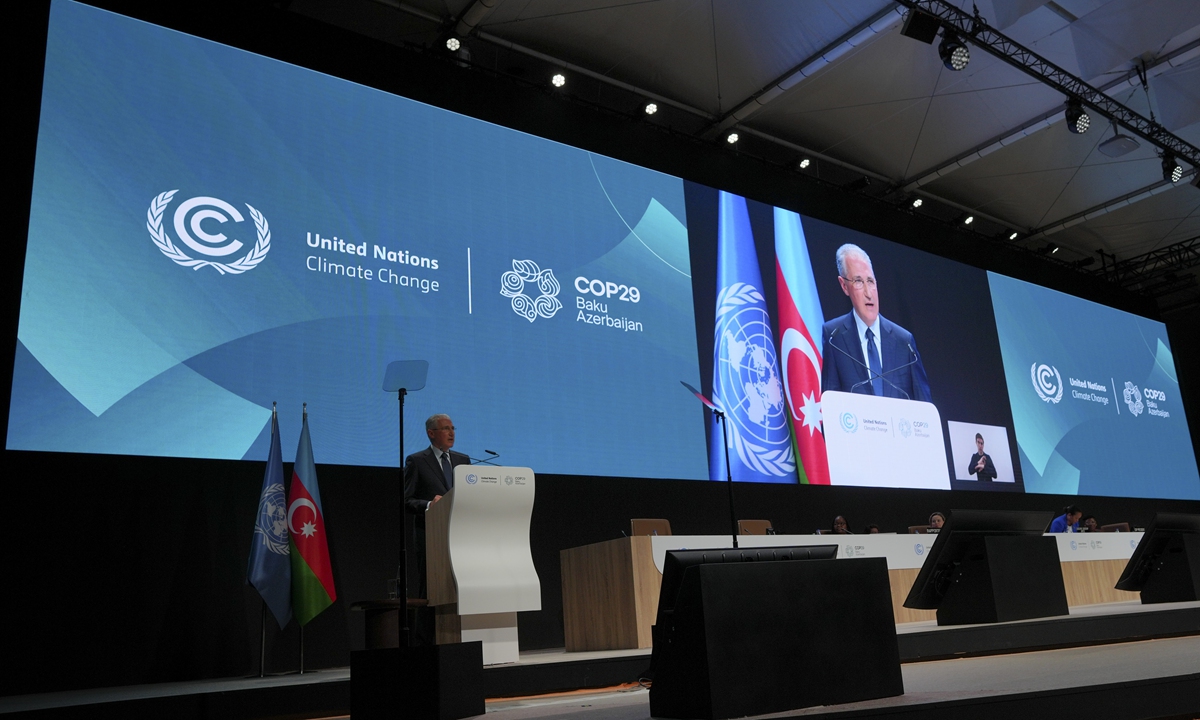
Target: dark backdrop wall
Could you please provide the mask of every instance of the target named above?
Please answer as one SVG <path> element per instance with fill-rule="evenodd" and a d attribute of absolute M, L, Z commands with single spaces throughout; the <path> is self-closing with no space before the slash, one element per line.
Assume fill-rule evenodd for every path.
<path fill-rule="evenodd" d="M 256 673 L 262 605 L 244 580 L 263 467 L 256 463 L 3 451 L 4 542 L 0 543 L 0 562 L 6 571 L 0 614 L 0 695 Z M 386 46 L 276 9 L 270 3 L 147 3 L 111 1 L 96 5 L 636 163 L 948 257 L 1150 316 L 1154 305 L 1090 278 L 1025 263 L 977 238 L 764 163 L 524 84 L 458 67 L 437 54 Z M 722 533 L 728 520 L 724 488 L 718 483 L 607 478 L 541 476 L 530 535 L 543 588 L 543 611 L 520 616 L 520 636 L 525 649 L 563 645 L 558 555 L 563 548 L 618 537 L 632 516 L 668 517 L 678 533 Z M 362 619 L 351 603 L 384 596 L 399 553 L 400 515 L 397 470 L 318 465 L 339 600 L 305 629 L 307 667 L 347 666 L 350 651 L 362 644 Z M 755 485 L 737 486 L 738 516 L 771 519 L 780 532 L 811 532 L 843 513 L 857 530 L 870 521 L 894 531 L 922 521 L 935 509 L 992 507 L 1055 510 L 1072 501 L 1106 521 L 1148 522 L 1156 510 L 1200 512 L 1200 503 L 979 493 Z M 9 128 L 4 148 L 11 181 L 4 199 L 5 216 L 12 219 L 0 286 L 0 398 L 5 436 L 28 216 L 48 2 L 16 3 L 1 31 L 7 49 Z M 1196 312 L 1169 317 L 1188 414 L 1196 419 Z M 295 624 L 281 632 L 267 619 L 267 671 L 282 672 L 297 668 L 299 640 Z M 760 247 L 760 259 L 770 260 L 770 249 Z"/>

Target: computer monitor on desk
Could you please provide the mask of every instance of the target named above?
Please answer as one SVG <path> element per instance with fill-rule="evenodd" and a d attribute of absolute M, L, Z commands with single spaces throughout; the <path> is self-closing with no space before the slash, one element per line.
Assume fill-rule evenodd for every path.
<path fill-rule="evenodd" d="M 1066 613 L 1066 598 L 1054 539 L 1041 537 L 1053 513 L 1041 511 L 1001 511 L 953 510 L 927 553 L 926 558 L 905 602 L 904 607 L 919 609 L 937 609 L 939 625 L 1005 621 Z"/>
<path fill-rule="evenodd" d="M 1140 591 L 1143 604 L 1165 602 L 1194 601 L 1200 599 L 1200 514 L 1158 513 L 1135 549 L 1115 587 L 1127 591 Z"/>

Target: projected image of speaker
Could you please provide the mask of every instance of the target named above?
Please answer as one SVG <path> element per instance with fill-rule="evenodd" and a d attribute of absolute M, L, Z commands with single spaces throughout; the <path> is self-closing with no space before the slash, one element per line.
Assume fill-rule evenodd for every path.
<path fill-rule="evenodd" d="M 675 551 L 666 554 L 651 664 L 650 708 L 652 717 L 720 719 L 764 714 L 812 706 L 842 703 L 904 694 L 886 562 L 883 558 L 855 558 L 836 560 L 837 545 L 797 547 Z"/>
<path fill-rule="evenodd" d="M 1003 622 L 1069 614 L 1056 539 L 1043 533 L 1054 513 L 1035 511 L 994 511 L 956 510 L 951 512 L 928 554 L 904 604 L 908 608 L 937 610 L 938 625 L 953 625 Z"/>
<path fill-rule="evenodd" d="M 1128 591 L 1140 591 L 1142 604 L 1200 600 L 1200 514 L 1158 513 L 1142 537 L 1116 585 L 1116 589 Z"/>

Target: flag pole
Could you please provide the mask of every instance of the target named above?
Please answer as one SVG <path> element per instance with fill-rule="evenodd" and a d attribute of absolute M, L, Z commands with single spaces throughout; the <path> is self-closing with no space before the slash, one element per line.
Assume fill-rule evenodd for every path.
<path fill-rule="evenodd" d="M 260 666 L 259 677 L 265 677 L 265 662 L 266 616 L 267 605 L 265 600 L 260 596 L 261 607 L 260 612 Z M 272 412 L 273 428 L 277 418 L 277 404 L 274 400 L 272 403 Z"/>
<path fill-rule="evenodd" d="M 299 672 L 302 676 L 305 672 L 304 665 L 304 624 L 299 624 L 299 640 L 300 646 L 299 651 Z M 306 423 L 307 419 L 307 402 L 302 402 L 302 422 Z"/>
<path fill-rule="evenodd" d="M 265 601 L 261 601 L 260 620 L 260 659 L 259 678 L 265 677 L 265 636 L 266 614 L 266 605 Z"/>

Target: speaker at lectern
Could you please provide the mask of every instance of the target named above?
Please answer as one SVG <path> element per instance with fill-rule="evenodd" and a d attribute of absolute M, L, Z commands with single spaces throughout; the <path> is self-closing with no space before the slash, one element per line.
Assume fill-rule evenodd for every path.
<path fill-rule="evenodd" d="M 535 475 L 529 467 L 463 465 L 454 468 L 454 487 L 438 502 L 432 503 L 426 513 L 426 552 L 429 603 L 437 609 L 437 643 L 482 641 L 484 665 L 516 662 L 518 658 L 517 612 L 541 609 L 540 581 L 533 564 L 529 540 L 531 515 L 535 496 Z"/>

